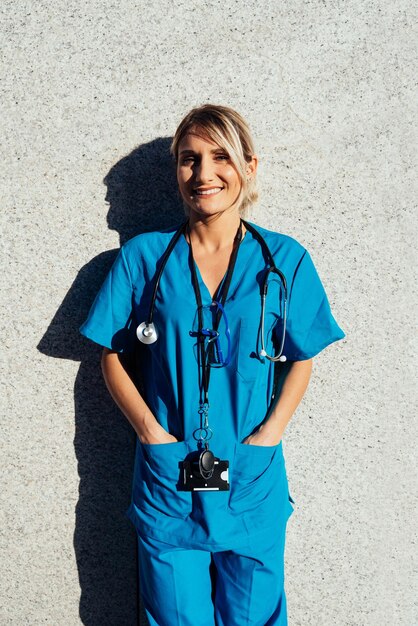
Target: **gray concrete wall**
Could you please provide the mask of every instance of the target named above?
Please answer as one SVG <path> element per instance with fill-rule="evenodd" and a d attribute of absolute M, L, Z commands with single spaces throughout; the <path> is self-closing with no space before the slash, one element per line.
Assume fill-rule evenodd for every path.
<path fill-rule="evenodd" d="M 290 626 L 411 626 L 418 623 L 413 607 L 416 500 L 416 415 L 413 401 L 416 342 L 412 331 L 417 299 L 413 278 L 416 232 L 413 208 L 416 191 L 416 95 L 416 20 L 412 2 L 330 1 L 256 2 L 109 2 L 68 0 L 1 2 L 2 32 L 2 300 L 2 447 L 0 624 L 4 625 L 127 626 L 137 624 L 135 534 L 123 513 L 129 502 L 133 455 L 133 431 L 112 402 L 100 374 L 99 350 L 76 332 L 121 242 L 139 232 L 178 221 L 181 211 L 173 195 L 174 179 L 166 174 L 168 139 L 191 106 L 210 101 L 235 107 L 250 121 L 260 158 L 261 200 L 248 217 L 261 225 L 294 236 L 309 249 L 326 288 L 335 316 L 348 336 L 316 357 L 310 388 L 287 428 L 284 440 L 289 480 L 297 505 L 288 527 L 286 583 Z"/>

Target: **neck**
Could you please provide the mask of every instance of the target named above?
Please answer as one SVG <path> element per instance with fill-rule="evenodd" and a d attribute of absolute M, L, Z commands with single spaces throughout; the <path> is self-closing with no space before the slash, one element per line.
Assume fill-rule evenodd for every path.
<path fill-rule="evenodd" d="M 228 214 L 225 213 L 204 218 L 191 212 L 189 217 L 190 233 L 192 245 L 196 245 L 209 253 L 213 253 L 225 248 L 230 247 L 236 235 L 240 222 L 240 216 L 238 213 Z M 244 224 L 242 229 L 243 237 L 246 230 Z"/>

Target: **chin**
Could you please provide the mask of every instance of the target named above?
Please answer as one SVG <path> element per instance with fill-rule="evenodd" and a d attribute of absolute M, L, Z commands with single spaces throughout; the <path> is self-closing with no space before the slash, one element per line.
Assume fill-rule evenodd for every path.
<path fill-rule="evenodd" d="M 189 207 L 191 212 L 193 212 L 200 215 L 211 215 L 219 213 L 221 213 L 226 210 L 225 209 L 220 207 L 212 206 L 214 207 Z"/>
<path fill-rule="evenodd" d="M 201 218 L 221 217 L 225 212 L 225 209 L 215 209 L 211 211 L 207 210 L 208 211 L 197 211 L 195 214 Z"/>

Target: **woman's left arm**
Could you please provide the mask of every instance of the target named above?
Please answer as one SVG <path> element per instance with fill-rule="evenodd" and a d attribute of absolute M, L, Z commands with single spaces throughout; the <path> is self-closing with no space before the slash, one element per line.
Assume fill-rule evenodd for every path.
<path fill-rule="evenodd" d="M 267 419 L 262 424 L 257 431 L 245 439 L 243 443 L 263 446 L 271 446 L 279 444 L 281 440 L 286 427 L 296 409 L 301 401 L 308 386 L 312 370 L 313 358 L 305 360 L 293 362 L 284 381 L 279 398 L 275 404 L 274 408 Z"/>

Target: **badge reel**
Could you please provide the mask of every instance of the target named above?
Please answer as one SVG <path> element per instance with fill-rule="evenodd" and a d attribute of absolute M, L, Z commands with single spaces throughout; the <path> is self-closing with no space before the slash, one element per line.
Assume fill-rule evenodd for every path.
<path fill-rule="evenodd" d="M 229 461 L 218 459 L 209 448 L 208 440 L 212 437 L 212 431 L 209 427 L 197 429 L 194 434 L 195 439 L 199 441 L 199 449 L 189 454 L 186 458 L 180 465 L 182 469 L 181 480 L 181 489 L 184 491 L 229 491 Z M 195 435 L 199 432 L 199 436 Z"/>

